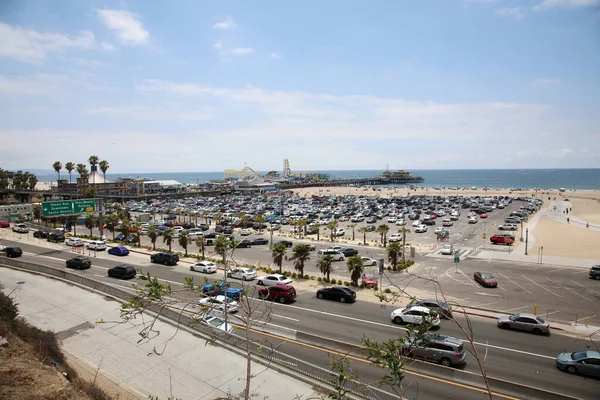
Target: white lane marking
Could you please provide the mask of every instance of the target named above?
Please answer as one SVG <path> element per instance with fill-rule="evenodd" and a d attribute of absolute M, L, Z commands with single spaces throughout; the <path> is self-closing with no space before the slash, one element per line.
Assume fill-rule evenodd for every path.
<path fill-rule="evenodd" d="M 491 345 L 485 343 L 481 343 L 475 342 L 473 343 L 480 346 L 483 346 L 500 350 L 508 351 L 531 356 L 544 358 L 547 359 L 555 360 L 557 358 L 554 356 L 550 356 L 534 353 L 524 351 L 520 350 L 503 347 L 499 346 Z"/>
<path fill-rule="evenodd" d="M 480 292 L 476 292 L 474 293 L 479 295 L 486 296 L 500 297 L 500 295 L 496 294 L 486 293 Z"/>
<path fill-rule="evenodd" d="M 502 285 L 497 285 L 498 288 L 504 291 L 505 291 L 507 290 L 503 288 Z"/>
<path fill-rule="evenodd" d="M 526 289 L 519 284 L 512 280 L 508 277 L 501 273 L 498 274 L 502 276 L 506 279 L 511 282 L 525 291 L 530 294 L 534 294 L 532 292 Z"/>
<path fill-rule="evenodd" d="M 285 316 L 276 314 L 272 314 L 272 316 L 286 319 L 291 320 L 297 322 L 299 322 L 299 320 L 297 319 Z"/>
<path fill-rule="evenodd" d="M 580 318 L 569 322 L 572 323 L 577 323 L 577 322 L 585 319 L 586 318 L 590 319 L 596 317 L 596 315 L 592 315 L 594 316 L 589 316 Z"/>
<path fill-rule="evenodd" d="M 520 275 L 524 278 L 528 280 L 534 284 L 551 293 L 556 296 L 560 298 L 562 298 L 563 297 L 559 295 L 543 286 L 534 281 L 527 277 L 523 275 Z"/>
<path fill-rule="evenodd" d="M 585 289 L 595 293 L 595 290 L 592 289 L 575 281 L 570 281 L 573 283 Z"/>
<path fill-rule="evenodd" d="M 507 312 L 511 312 L 513 311 L 525 309 L 529 307 L 530 306 L 524 306 L 522 307 L 517 307 L 509 309 L 503 310 Z"/>
<path fill-rule="evenodd" d="M 571 274 L 574 275 L 585 273 L 588 273 L 588 271 L 586 270 L 582 270 L 584 271 L 577 271 Z"/>
<path fill-rule="evenodd" d="M 490 305 L 496 304 L 498 303 L 498 299 L 497 301 L 485 303 L 479 304 L 470 305 L 469 307 L 480 307 Z"/>
<path fill-rule="evenodd" d="M 452 268 L 449 268 L 445 273 L 447 277 L 456 282 L 461 284 L 465 284 L 465 285 L 477 287 L 477 285 L 473 285 L 471 281 L 470 280 L 465 283 L 466 282 L 457 279 L 449 275 L 449 271 L 450 272 Z"/>
<path fill-rule="evenodd" d="M 549 281 L 559 286 L 564 289 L 569 291 L 576 295 L 577 295 L 589 301 L 591 301 L 593 300 L 571 289 L 564 286 L 559 283 L 555 282 L 548 278 L 545 278 Z"/>

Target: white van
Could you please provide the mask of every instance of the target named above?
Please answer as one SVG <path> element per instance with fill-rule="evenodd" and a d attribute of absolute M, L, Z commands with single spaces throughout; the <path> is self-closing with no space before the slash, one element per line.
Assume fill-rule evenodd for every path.
<path fill-rule="evenodd" d="M 344 254 L 337 250 L 331 249 L 322 249 L 318 251 L 318 257 L 320 258 L 328 255 L 332 257 L 333 261 L 344 261 Z"/>

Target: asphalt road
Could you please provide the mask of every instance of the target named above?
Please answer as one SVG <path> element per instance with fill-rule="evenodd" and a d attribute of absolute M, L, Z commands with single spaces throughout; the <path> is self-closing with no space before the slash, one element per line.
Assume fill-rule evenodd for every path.
<path fill-rule="evenodd" d="M 555 332 L 549 337 L 540 337 L 518 332 L 503 331 L 497 328 L 494 320 L 471 316 L 472 329 L 478 352 L 485 357 L 486 371 L 493 377 L 539 387 L 583 398 L 597 398 L 599 381 L 561 373 L 554 367 L 554 357 L 558 352 L 579 350 L 599 344 L 590 341 L 578 340 Z M 382 307 L 377 304 L 359 301 L 354 304 L 345 304 L 317 300 L 313 290 L 304 290 L 298 285 L 298 299 L 290 305 L 274 304 L 271 325 L 298 330 L 355 344 L 364 334 L 375 340 L 385 340 L 403 334 L 402 328 L 391 324 L 389 315 L 394 307 Z M 198 284 L 206 277 L 197 273 L 190 273 L 186 264 L 182 263 L 174 268 L 150 264 L 147 256 L 132 254 L 124 259 L 107 255 L 100 251 L 92 269 L 78 272 L 114 285 L 131 289 L 133 281 L 126 282 L 106 278 L 106 269 L 125 261 L 176 285 L 183 281 L 183 276 L 193 276 Z M 42 262 L 48 265 L 64 269 L 64 260 L 74 256 L 61 245 L 47 244 L 50 248 L 19 241 L 20 245 L 26 253 L 23 257 L 23 261 Z M 457 324 L 451 321 L 443 321 L 438 333 L 462 338 L 466 337 Z M 298 358 L 319 361 L 320 366 L 327 367 L 329 360 L 325 361 L 323 354 L 298 349 Z M 465 371 L 478 373 L 474 357 L 470 354 Z M 464 318 L 457 314 L 457 322 L 465 326 Z M 429 384 L 419 383 L 423 390 Z M 285 348 L 293 347 L 286 341 Z M 214 275 L 207 278 L 214 279 L 219 277 Z M 1 244 L 10 244 L 5 239 Z"/>

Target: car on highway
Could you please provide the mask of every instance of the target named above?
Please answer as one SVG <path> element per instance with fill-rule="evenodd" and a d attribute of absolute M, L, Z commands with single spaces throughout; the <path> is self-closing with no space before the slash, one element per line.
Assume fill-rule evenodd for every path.
<path fill-rule="evenodd" d="M 269 243 L 269 241 L 265 238 L 253 238 L 251 242 L 252 245 L 265 245 Z"/>
<path fill-rule="evenodd" d="M 513 235 L 507 234 L 495 234 L 490 237 L 490 242 L 493 244 L 505 244 L 511 246 L 514 242 L 515 238 Z"/>
<path fill-rule="evenodd" d="M 344 261 L 344 255 L 341 251 L 332 249 L 322 249 L 317 252 L 319 258 L 321 258 L 325 256 L 330 256 L 332 259 L 332 261 Z"/>
<path fill-rule="evenodd" d="M 252 268 L 242 267 L 238 268 L 235 268 L 230 270 L 227 274 L 228 277 L 235 279 L 240 279 L 246 281 L 250 281 L 256 279 L 257 275 L 256 271 Z"/>
<path fill-rule="evenodd" d="M 474 280 L 482 286 L 485 287 L 496 288 L 497 286 L 497 281 L 494 275 L 488 272 L 475 271 L 474 276 Z"/>
<path fill-rule="evenodd" d="M 558 369 L 573 374 L 585 375 L 597 378 L 600 378 L 600 352 L 596 351 L 584 350 L 585 351 L 559 353 L 556 358 L 556 365 Z"/>
<path fill-rule="evenodd" d="M 291 285 L 293 282 L 293 280 L 281 274 L 271 274 L 263 276 L 257 278 L 257 284 L 265 286 L 273 286 L 279 284 L 284 284 Z"/>
<path fill-rule="evenodd" d="M 506 329 L 510 329 L 531 332 L 538 335 L 550 333 L 550 326 L 549 322 L 535 315 L 526 313 L 521 313 L 509 316 L 502 316 L 498 318 L 497 324 L 499 328 Z"/>
<path fill-rule="evenodd" d="M 498 227 L 498 230 L 508 230 L 512 231 L 517 230 L 517 225 L 513 223 L 504 223 Z"/>
<path fill-rule="evenodd" d="M 316 296 L 317 298 L 322 299 L 339 301 L 343 303 L 352 302 L 356 300 L 356 293 L 352 290 L 346 287 L 342 286 L 333 286 L 335 287 L 322 288 L 317 291 Z"/>
<path fill-rule="evenodd" d="M 122 256 L 126 256 L 129 254 L 129 250 L 124 246 L 120 245 L 121 246 L 116 246 L 109 249 L 108 249 L 107 253 L 111 255 Z"/>
<path fill-rule="evenodd" d="M 258 296 L 260 299 L 271 300 L 276 301 L 281 303 L 290 302 L 296 298 L 296 291 L 294 287 L 290 285 L 286 284 L 275 284 L 277 285 L 261 288 L 258 292 Z"/>
<path fill-rule="evenodd" d="M 54 233 L 52 233 L 48 235 L 47 240 L 49 242 L 55 242 L 53 243 L 63 242 L 65 241 L 65 237 L 62 233 L 58 232 Z"/>
<path fill-rule="evenodd" d="M 176 254 L 174 254 L 166 252 L 160 252 L 158 253 L 152 254 L 150 257 L 151 262 L 154 263 L 162 264 L 167 266 L 169 265 L 173 266 L 176 265 L 179 260 L 179 256 Z"/>
<path fill-rule="evenodd" d="M 243 239 L 237 243 L 236 248 L 250 248 L 252 244 L 252 240 L 250 239 Z"/>
<path fill-rule="evenodd" d="M 207 314 L 202 317 L 201 322 L 213 328 L 231 333 L 234 331 L 233 326 L 227 323 L 222 319 L 218 317 L 211 314 Z"/>
<path fill-rule="evenodd" d="M 346 257 L 350 257 L 358 254 L 358 250 L 357 250 L 353 248 L 341 248 L 339 251 Z"/>
<path fill-rule="evenodd" d="M 274 247 L 275 246 L 278 244 L 283 244 L 287 247 L 292 247 L 294 243 L 288 240 L 281 240 L 274 243 Z"/>
<path fill-rule="evenodd" d="M 213 262 L 207 261 L 200 261 L 191 265 L 190 266 L 190 271 L 196 272 L 211 273 L 216 273 L 217 271 L 217 266 Z"/>
<path fill-rule="evenodd" d="M 401 338 L 400 349 L 401 354 L 407 357 L 412 357 L 431 362 L 435 362 L 447 367 L 464 365 L 466 362 L 466 352 L 463 345 L 463 341 L 459 339 L 447 336 L 426 334 L 424 337 L 420 338 L 415 335 L 408 335 Z"/>
<path fill-rule="evenodd" d="M 218 282 L 209 283 L 205 284 L 202 288 L 202 293 L 211 296 L 221 295 L 225 295 L 230 298 L 235 299 L 239 299 L 244 289 L 236 287 L 231 287 L 230 284 L 222 281 L 216 281 Z"/>
<path fill-rule="evenodd" d="M 455 253 L 455 249 L 453 245 L 451 244 L 444 244 L 440 252 L 443 255 L 452 255 Z"/>
<path fill-rule="evenodd" d="M 363 266 L 376 266 L 378 262 L 374 259 L 369 257 L 362 256 L 361 259 L 363 263 Z"/>
<path fill-rule="evenodd" d="M 413 300 L 405 307 L 418 306 L 426 307 L 433 311 L 437 312 L 440 317 L 447 319 L 452 319 L 453 315 L 452 312 L 452 308 L 449 304 L 445 302 L 440 300 L 430 299 L 424 300 Z"/>
<path fill-rule="evenodd" d="M 107 246 L 106 247 L 106 242 L 103 241 L 93 240 L 87 244 L 87 248 L 90 250 L 100 251 L 105 250 L 106 250 Z"/>
<path fill-rule="evenodd" d="M 361 276 L 361 281 L 365 288 L 372 288 L 378 285 L 378 281 L 374 273 L 370 272 L 364 272 Z"/>
<path fill-rule="evenodd" d="M 600 265 L 595 265 L 590 268 L 589 275 L 590 279 L 593 279 L 600 280 Z"/>
<path fill-rule="evenodd" d="M 228 297 L 221 295 L 211 296 L 203 298 L 199 300 L 199 305 L 203 307 L 207 307 L 213 309 L 217 309 L 223 311 L 223 312 L 234 313 L 238 311 L 239 307 L 238 303 L 234 300 Z"/>
<path fill-rule="evenodd" d="M 420 225 L 419 225 L 415 228 L 415 232 L 418 233 L 423 233 L 427 232 L 427 226 L 422 224 Z"/>
<path fill-rule="evenodd" d="M 28 226 L 22 223 L 18 223 L 18 224 L 13 225 L 12 230 L 13 232 L 20 233 L 28 233 L 30 229 Z"/>
<path fill-rule="evenodd" d="M 9 247 L 5 247 L 0 250 L 0 253 L 4 253 L 8 258 L 13 258 L 22 256 L 23 253 L 20 247 L 14 246 L 7 246 Z"/>
<path fill-rule="evenodd" d="M 128 264 L 123 264 L 110 268 L 107 273 L 108 277 L 112 277 L 122 279 L 128 279 L 135 278 L 136 274 L 137 274 L 136 269 L 132 266 Z"/>
<path fill-rule="evenodd" d="M 83 256 L 77 256 L 66 261 L 66 267 L 80 270 L 83 269 L 90 269 L 92 264 L 91 261 L 88 257 Z"/>
<path fill-rule="evenodd" d="M 0 228 L 9 228 L 10 226 L 10 222 L 5 220 L 0 220 Z"/>
<path fill-rule="evenodd" d="M 83 247 L 84 245 L 84 243 L 82 239 L 76 238 L 70 238 L 64 243 L 68 246 L 75 247 Z"/>
<path fill-rule="evenodd" d="M 395 324 L 410 324 L 419 325 L 425 323 L 429 323 L 432 327 L 436 327 L 440 325 L 440 319 L 438 314 L 434 311 L 426 307 L 420 306 L 411 306 L 409 307 L 401 308 L 394 310 L 391 314 L 391 321 Z"/>
<path fill-rule="evenodd" d="M 46 238 L 49 236 L 50 232 L 46 230 L 36 230 L 33 234 L 34 237 L 37 238 Z"/>

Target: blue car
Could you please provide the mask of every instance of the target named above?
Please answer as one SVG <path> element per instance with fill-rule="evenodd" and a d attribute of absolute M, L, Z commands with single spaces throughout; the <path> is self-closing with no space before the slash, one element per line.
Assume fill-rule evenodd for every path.
<path fill-rule="evenodd" d="M 120 256 L 126 256 L 129 254 L 129 250 L 124 246 L 116 246 L 114 247 L 113 247 L 108 250 L 108 254 Z"/>
<path fill-rule="evenodd" d="M 240 295 L 244 289 L 240 288 L 234 288 L 229 286 L 229 284 L 222 281 L 217 282 L 205 284 L 202 288 L 202 293 L 212 296 L 225 295 L 230 298 L 235 299 L 239 299 Z"/>

